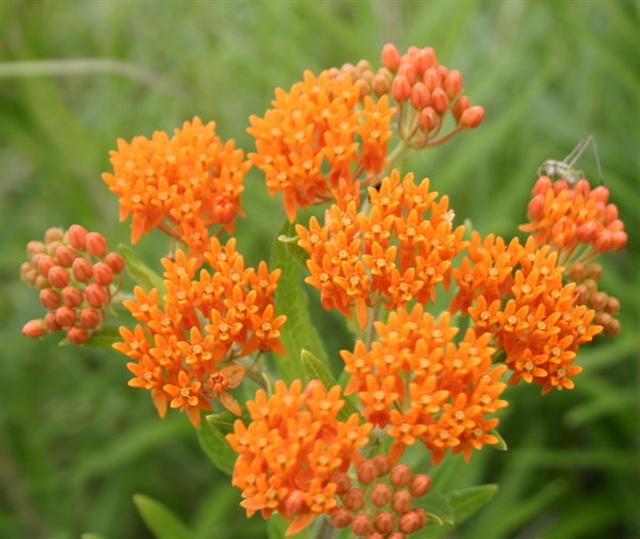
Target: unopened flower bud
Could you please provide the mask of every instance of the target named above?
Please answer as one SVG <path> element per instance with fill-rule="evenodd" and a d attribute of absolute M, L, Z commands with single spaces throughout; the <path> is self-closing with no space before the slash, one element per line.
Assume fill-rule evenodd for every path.
<path fill-rule="evenodd" d="M 307 504 L 305 500 L 305 496 L 303 492 L 299 490 L 294 490 L 289 494 L 284 503 L 287 515 L 296 516 L 306 512 L 308 508 Z"/>
<path fill-rule="evenodd" d="M 107 289 L 100 285 L 96 283 L 92 283 L 86 287 L 85 292 L 85 297 L 88 303 L 93 307 L 100 308 L 104 306 L 109 300 L 109 295 Z"/>
<path fill-rule="evenodd" d="M 394 516 L 391 512 L 387 511 L 379 512 L 375 517 L 374 522 L 374 526 L 377 531 L 384 534 L 390 533 L 393 528 L 394 524 Z"/>
<path fill-rule="evenodd" d="M 308 398 L 308 397 L 312 396 L 316 389 L 316 388 L 320 388 L 322 389 L 324 387 L 321 381 L 317 379 L 313 379 L 308 382 L 308 383 L 303 392 L 304 397 Z"/>
<path fill-rule="evenodd" d="M 628 240 L 628 236 L 626 232 L 619 230 L 612 233 L 611 246 L 611 250 L 618 250 L 623 248 L 626 244 Z"/>
<path fill-rule="evenodd" d="M 50 286 L 50 285 L 46 277 L 42 275 L 39 274 L 35 276 L 34 286 L 40 289 L 46 288 Z"/>
<path fill-rule="evenodd" d="M 390 43 L 388 43 L 383 46 L 381 54 L 381 62 L 385 67 L 391 71 L 397 70 L 400 64 L 401 60 L 401 56 L 396 46 Z"/>
<path fill-rule="evenodd" d="M 27 282 L 31 285 L 34 278 L 34 271 L 37 275 L 37 271 L 30 262 L 23 262 L 20 267 L 20 276 L 22 280 Z"/>
<path fill-rule="evenodd" d="M 408 465 L 402 464 L 397 464 L 391 469 L 390 474 L 390 479 L 392 484 L 397 487 L 403 487 L 409 484 L 411 480 L 412 476 L 411 470 Z"/>
<path fill-rule="evenodd" d="M 366 536 L 366 539 L 385 539 L 385 536 L 382 534 L 378 532 L 375 531 Z"/>
<path fill-rule="evenodd" d="M 86 249 L 91 255 L 99 257 L 103 255 L 107 248 L 107 244 L 105 238 L 101 234 L 94 232 L 89 232 L 86 236 Z"/>
<path fill-rule="evenodd" d="M 361 536 L 368 535 L 374 531 L 372 522 L 369 516 L 365 514 L 359 514 L 353 518 L 351 524 L 351 528 L 354 534 Z"/>
<path fill-rule="evenodd" d="M 437 58 L 433 48 L 427 47 L 418 51 L 416 55 L 416 61 L 415 61 L 418 72 L 422 74 L 428 69 L 432 67 L 437 64 Z"/>
<path fill-rule="evenodd" d="M 590 191 L 590 186 L 589 182 L 585 179 L 583 178 L 576 182 L 573 187 L 573 191 L 576 193 L 581 194 L 584 196 L 589 195 Z"/>
<path fill-rule="evenodd" d="M 56 319 L 55 311 L 49 311 L 45 316 L 44 321 L 49 332 L 50 331 L 58 331 L 62 329 L 58 323 Z"/>
<path fill-rule="evenodd" d="M 547 176 L 540 176 L 536 181 L 534 185 L 533 192 L 536 195 L 544 194 L 552 187 L 552 183 L 551 179 Z"/>
<path fill-rule="evenodd" d="M 470 107 L 470 102 L 468 96 L 462 96 L 457 99 L 454 106 L 452 110 L 453 116 L 454 114 L 455 119 L 459 121 L 464 111 Z"/>
<path fill-rule="evenodd" d="M 56 259 L 58 264 L 62 266 L 67 267 L 71 266 L 76 257 L 76 254 L 74 250 L 67 246 L 61 245 L 56 248 L 54 255 L 55 260 Z"/>
<path fill-rule="evenodd" d="M 331 480 L 336 486 L 336 493 L 339 495 L 343 494 L 347 492 L 351 485 L 351 481 L 347 474 L 343 473 L 336 473 L 332 475 Z"/>
<path fill-rule="evenodd" d="M 47 309 L 51 310 L 55 309 L 59 307 L 61 303 L 61 299 L 59 294 L 52 288 L 46 288 L 41 290 L 39 295 L 40 303 Z"/>
<path fill-rule="evenodd" d="M 373 488 L 370 495 L 372 503 L 377 507 L 381 507 L 387 505 L 391 500 L 392 496 L 392 492 L 388 485 L 381 483 L 377 483 Z"/>
<path fill-rule="evenodd" d="M 81 310 L 78 317 L 81 326 L 86 329 L 93 329 L 97 327 L 101 322 L 102 316 L 100 311 L 96 309 L 87 307 Z"/>
<path fill-rule="evenodd" d="M 485 111 L 483 107 L 479 106 L 473 106 L 464 111 L 460 119 L 460 124 L 468 128 L 474 128 L 478 126 L 482 121 L 484 117 Z"/>
<path fill-rule="evenodd" d="M 52 257 L 48 255 L 43 254 L 41 255 L 37 255 L 37 259 L 36 263 L 38 270 L 43 277 L 47 277 L 50 269 L 57 265 L 57 261 Z"/>
<path fill-rule="evenodd" d="M 113 280 L 113 272 L 108 264 L 104 262 L 98 262 L 93 265 L 93 277 L 95 282 L 100 285 L 104 286 L 108 286 Z"/>
<path fill-rule="evenodd" d="M 431 95 L 432 101 L 432 106 L 438 115 L 444 115 L 448 109 L 449 105 L 449 99 L 445 92 L 442 88 L 437 88 L 433 90 Z"/>
<path fill-rule="evenodd" d="M 439 123 L 439 118 L 435 110 L 431 107 L 426 107 L 420 111 L 418 122 L 421 130 L 427 133 L 431 131 L 437 127 Z"/>
<path fill-rule="evenodd" d="M 57 241 L 61 241 L 64 236 L 64 232 L 61 228 L 57 227 L 53 227 L 46 230 L 44 238 L 46 243 Z"/>
<path fill-rule="evenodd" d="M 605 308 L 606 312 L 610 313 L 610 314 L 614 315 L 618 313 L 620 309 L 620 303 L 618 299 L 614 297 L 609 297 L 608 302 Z"/>
<path fill-rule="evenodd" d="M 580 281 L 584 279 L 586 275 L 585 268 L 584 264 L 580 262 L 573 263 L 568 269 L 568 274 L 571 280 L 576 281 Z"/>
<path fill-rule="evenodd" d="M 397 75 L 394 79 L 391 87 L 391 91 L 392 95 L 397 102 L 400 103 L 407 100 L 410 96 L 411 92 L 411 85 L 408 79 L 403 75 Z"/>
<path fill-rule="evenodd" d="M 68 285 L 69 280 L 69 276 L 66 269 L 61 266 L 53 266 L 49 271 L 47 275 L 48 280 L 53 287 L 58 288 L 63 288 Z"/>
<path fill-rule="evenodd" d="M 85 329 L 78 327 L 72 327 L 68 329 L 66 335 L 68 340 L 75 344 L 81 344 L 87 341 L 90 335 Z"/>
<path fill-rule="evenodd" d="M 76 315 L 75 310 L 67 306 L 63 306 L 58 308 L 55 312 L 56 321 L 58 325 L 62 328 L 66 328 L 72 326 L 76 319 Z"/>
<path fill-rule="evenodd" d="M 233 205 L 227 198 L 222 196 L 218 196 L 214 201 L 214 204 L 212 213 L 214 218 L 216 222 L 221 223 L 227 223 L 233 220 L 235 214 L 235 210 Z"/>
<path fill-rule="evenodd" d="M 449 99 L 453 100 L 456 96 L 460 94 L 462 87 L 462 79 L 460 71 L 456 70 L 451 70 L 448 74 L 444 82 L 443 87 L 445 92 L 449 98 Z"/>
<path fill-rule="evenodd" d="M 594 199 L 603 204 L 605 204 L 608 202 L 610 194 L 608 187 L 604 186 L 605 185 L 601 185 L 591 190 L 590 196 Z"/>
<path fill-rule="evenodd" d="M 605 208 L 605 222 L 608 223 L 612 222 L 618 219 L 619 217 L 619 212 L 617 206 L 614 204 L 608 204 Z"/>
<path fill-rule="evenodd" d="M 412 87 L 410 96 L 413 107 L 417 110 L 421 110 L 427 106 L 431 104 L 431 96 L 425 85 L 421 82 L 417 82 Z"/>
<path fill-rule="evenodd" d="M 388 93 L 389 89 L 389 83 L 386 77 L 378 72 L 373 79 L 372 88 L 376 96 L 380 97 Z"/>
<path fill-rule="evenodd" d="M 374 463 L 370 459 L 366 459 L 358 464 L 357 469 L 357 475 L 358 479 L 361 483 L 366 485 L 372 482 L 378 477 L 377 470 Z"/>
<path fill-rule="evenodd" d="M 589 243 L 593 241 L 595 237 L 598 230 L 598 227 L 596 223 L 592 221 L 589 221 L 578 226 L 576 233 L 578 241 L 585 243 Z"/>
<path fill-rule="evenodd" d="M 399 527 L 402 532 L 406 534 L 410 534 L 415 532 L 421 529 L 421 520 L 418 514 L 413 511 L 409 511 L 400 518 Z"/>
<path fill-rule="evenodd" d="M 67 239 L 73 248 L 80 250 L 86 250 L 86 242 L 87 230 L 79 224 L 75 224 L 70 226 L 66 233 Z"/>
<path fill-rule="evenodd" d="M 392 506 L 395 511 L 400 514 L 403 514 L 411 510 L 412 496 L 410 492 L 406 490 L 401 490 L 394 493 L 392 501 Z"/>
<path fill-rule="evenodd" d="M 62 297 L 62 301 L 67 307 L 75 308 L 81 305 L 84 299 L 83 292 L 79 288 L 72 286 L 68 286 L 62 289 L 61 295 Z"/>
<path fill-rule="evenodd" d="M 387 536 L 387 539 L 405 539 L 405 534 L 404 534 L 400 532 L 393 532 Z"/>
<path fill-rule="evenodd" d="M 568 185 L 566 181 L 562 180 L 556 180 L 558 181 L 553 182 L 552 186 L 555 193 L 558 194 L 561 192 L 569 190 L 568 189 Z"/>
<path fill-rule="evenodd" d="M 440 87 L 440 78 L 438 74 L 437 69 L 433 68 L 428 68 L 424 73 L 422 77 L 423 82 L 428 90 L 431 92 L 433 92 Z"/>
<path fill-rule="evenodd" d="M 22 329 L 22 333 L 26 336 L 33 337 L 39 337 L 43 335 L 47 332 L 47 328 L 43 320 L 34 319 L 28 322 L 24 325 Z"/>
<path fill-rule="evenodd" d="M 527 208 L 527 212 L 530 218 L 534 220 L 540 219 L 544 214 L 544 196 L 539 194 L 534 196 L 529 202 Z"/>
<path fill-rule="evenodd" d="M 604 325 L 603 331 L 605 335 L 610 336 L 615 336 L 619 334 L 621 327 L 620 323 L 616 318 L 611 318 L 606 325 Z"/>
<path fill-rule="evenodd" d="M 345 506 L 349 509 L 353 510 L 357 510 L 361 509 L 364 505 L 365 501 L 364 494 L 361 490 L 355 487 L 351 487 L 348 491 L 343 497 L 343 502 Z"/>
<path fill-rule="evenodd" d="M 46 249 L 43 243 L 39 241 L 29 241 L 27 244 L 27 255 L 32 256 L 39 254 L 45 254 Z"/>
<path fill-rule="evenodd" d="M 448 67 L 443 65 L 439 65 L 438 67 L 437 65 L 437 71 L 439 76 L 442 82 L 443 81 L 444 82 L 450 71 Z"/>
<path fill-rule="evenodd" d="M 591 307 L 597 311 L 603 311 L 608 304 L 609 296 L 604 292 L 596 292 L 591 299 Z"/>
<path fill-rule="evenodd" d="M 347 526 L 351 523 L 351 517 L 350 513 L 347 509 L 343 508 L 337 508 L 331 512 L 330 516 L 330 520 L 332 525 L 337 528 L 343 528 Z"/>
<path fill-rule="evenodd" d="M 608 313 L 604 312 L 601 312 L 597 313 L 594 320 L 595 324 L 605 327 L 613 320 L 614 320 L 612 316 Z"/>
<path fill-rule="evenodd" d="M 600 252 L 604 252 L 610 250 L 612 243 L 613 236 L 611 232 L 605 229 L 601 231 L 596 235 L 595 240 L 593 244 L 596 251 Z"/>
<path fill-rule="evenodd" d="M 387 456 L 383 454 L 379 454 L 372 459 L 374 464 L 376 467 L 379 476 L 385 475 L 389 472 L 390 466 L 389 460 Z"/>
<path fill-rule="evenodd" d="M 72 265 L 72 271 L 74 276 L 78 281 L 85 282 L 89 280 L 93 275 L 93 270 L 92 266 L 90 262 L 84 258 L 76 258 Z"/>
<path fill-rule="evenodd" d="M 421 497 L 425 495 L 429 490 L 431 486 L 431 476 L 424 474 L 416 474 L 411 480 L 409 488 L 411 493 L 414 497 Z"/>

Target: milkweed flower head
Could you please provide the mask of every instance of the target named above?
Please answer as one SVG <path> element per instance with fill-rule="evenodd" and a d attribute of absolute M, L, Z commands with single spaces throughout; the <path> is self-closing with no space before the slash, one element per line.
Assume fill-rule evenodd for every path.
<path fill-rule="evenodd" d="M 198 116 L 187 122 L 171 136 L 161 131 L 154 132 L 151 138 L 136 136 L 130 143 L 120 138 L 117 143 L 118 149 L 109 153 L 113 171 L 105 173 L 101 176 L 111 191 L 119 197 L 120 220 L 132 217 L 132 243 L 136 243 L 142 235 L 157 227 L 184 242 L 193 255 L 199 255 L 207 248 L 211 227 L 221 227 L 229 232 L 233 230 L 236 216 L 242 214 L 240 203 L 244 177 L 251 165 L 244 158 L 244 152 L 236 148 L 233 140 L 224 142 L 216 135 L 214 122 L 204 124 Z"/>
<path fill-rule="evenodd" d="M 266 185 L 271 195 L 282 192 L 286 213 L 290 221 L 294 221 L 297 208 L 327 201 L 340 180 L 351 181 L 361 173 L 379 173 L 384 163 L 388 141 L 391 136 L 390 120 L 394 112 L 386 97 L 375 99 L 367 95 L 360 104 L 360 87 L 350 75 L 338 77 L 326 70 L 318 75 L 306 70 L 303 80 L 293 85 L 288 91 L 278 88 L 271 108 L 262 117 L 250 116 L 251 127 L 247 130 L 256 140 L 256 152 L 249 155 L 250 160 L 265 174 Z"/>
<path fill-rule="evenodd" d="M 218 401 L 233 414 L 240 415 L 240 406 L 229 390 L 238 386 L 243 378 L 246 366 L 241 359 L 256 351 L 273 351 L 279 354 L 284 353 L 280 338 L 280 330 L 287 317 L 275 313 L 273 295 L 281 270 L 270 272 L 263 261 L 257 269 L 246 267 L 242 256 L 237 252 L 235 238 L 223 244 L 214 236 L 203 256 L 211 269 L 200 268 L 200 262 L 179 249 L 173 258 L 163 258 L 165 295 L 161 296 L 157 288 L 146 292 L 139 286 L 134 289 L 134 299 L 122 302 L 139 323 L 131 330 L 124 326 L 120 328 L 121 341 L 113 347 L 131 359 L 127 366 L 134 376 L 129 382 L 130 386 L 149 390 L 159 414 L 164 417 L 168 406 L 184 410 L 195 427 L 200 425 L 201 410 L 210 410 L 212 401 Z"/>
<path fill-rule="evenodd" d="M 39 295 L 40 302 L 47 312 L 43 318 L 29 321 L 22 329 L 24 335 L 38 337 L 50 332 L 64 332 L 67 340 L 75 344 L 82 344 L 100 329 L 112 299 L 121 286 L 121 275 L 126 263 L 120 254 L 108 251 L 106 239 L 98 232 L 90 232 L 80 225 L 74 224 L 67 229 L 51 228 L 46 231 L 44 241 L 30 241 L 27 246 L 28 260 L 21 265 L 21 277 L 28 284 L 40 290 Z"/>
<path fill-rule="evenodd" d="M 445 312 L 437 319 L 425 311 L 419 303 L 410 310 L 402 308 L 390 313 L 387 323 L 374 322 L 377 338 L 368 346 L 361 340 L 356 342 L 354 350 L 341 352 L 349 379 L 345 394 L 357 394 L 367 420 L 386 431 L 394 440 L 390 454 L 392 462 L 397 461 L 407 447 L 421 441 L 431 452 L 433 462 L 438 463 L 447 451 L 462 452 L 468 461 L 473 449 L 479 449 L 486 444 L 496 444 L 500 440 L 490 432 L 500 423 L 498 419 L 490 416 L 508 404 L 499 398 L 506 386 L 500 379 L 506 367 L 502 365 L 493 366 L 491 358 L 495 350 L 490 344 L 490 335 L 480 335 L 471 328 L 457 344 L 453 340 L 459 329 L 450 325 L 450 316 Z"/>
<path fill-rule="evenodd" d="M 327 309 L 337 309 L 349 318 L 355 309 L 360 326 L 365 326 L 368 308 L 381 301 L 388 310 L 404 306 L 414 300 L 425 304 L 435 299 L 435 288 L 440 282 L 446 287 L 449 283 L 453 258 L 461 252 L 465 245 L 463 238 L 464 226 L 455 227 L 447 196 L 438 198 L 438 193 L 430 190 L 430 182 L 427 178 L 417 183 L 411 173 L 402 177 L 396 169 L 383 180 L 378 188 L 368 188 L 369 207 L 367 211 L 361 211 L 358 192 L 344 194 L 336 192 L 337 202 L 326 211 L 323 225 L 314 216 L 310 219 L 308 227 L 297 225 L 296 230 L 300 238 L 297 244 L 310 254 L 307 264 L 310 274 L 305 281 L 320 290 L 322 305 Z"/>
<path fill-rule="evenodd" d="M 495 346 L 505 351 L 507 365 L 513 372 L 511 379 L 513 383 L 520 380 L 541 385 L 543 393 L 556 389 L 570 389 L 574 387 L 573 377 L 583 369 L 574 364 L 580 344 L 591 341 L 603 328 L 594 322 L 595 312 L 578 302 L 576 283 L 563 283 L 563 267 L 558 265 L 558 252 L 548 245 L 539 246 L 531 236 L 523 246 L 517 238 L 508 244 L 501 238 L 490 234 L 483 239 L 478 232 L 474 232 L 465 257 L 453 274 L 459 288 L 450 308 L 454 312 L 459 309 L 470 315 L 474 323 L 474 330 L 481 334 L 491 334 L 495 339 Z"/>
<path fill-rule="evenodd" d="M 340 490 L 339 480 L 353 464 L 362 460 L 359 449 L 368 443 L 372 425 L 364 422 L 357 412 L 344 419 L 340 414 L 344 404 L 339 385 L 326 389 L 317 379 L 304 387 L 299 379 L 287 386 L 283 381 L 276 381 L 273 394 L 269 396 L 262 390 L 258 390 L 254 399 L 246 403 L 252 420 L 247 425 L 241 420 L 235 420 L 233 433 L 227 435 L 227 440 L 238 455 L 233 472 L 232 484 L 242 490 L 242 505 L 250 516 L 259 510 L 266 519 L 276 510 L 291 523 L 286 533 L 290 536 L 306 527 L 319 515 L 331 512 L 337 505 L 337 497 Z"/>

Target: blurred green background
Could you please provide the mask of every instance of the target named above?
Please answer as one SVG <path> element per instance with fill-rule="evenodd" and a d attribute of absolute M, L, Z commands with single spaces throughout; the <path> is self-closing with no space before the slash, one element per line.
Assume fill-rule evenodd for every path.
<path fill-rule="evenodd" d="M 149 537 L 130 499 L 139 491 L 167 504 L 196 530 L 197 539 L 260 538 L 266 534 L 260 518 L 247 522 L 237 505 L 240 498 L 200 451 L 194 433 L 181 413 L 160 422 L 145 392 L 128 388 L 125 361 L 114 352 L 56 347 L 56 339 L 30 340 L 20 335 L 21 324 L 40 313 L 36 294 L 17 280 L 26 241 L 40 238 L 47 227 L 78 222 L 107 234 L 113 245 L 128 238 L 127 224 L 117 223 L 116 203 L 99 178 L 117 138 L 172 129 L 195 114 L 217 121 L 221 137 L 233 137 L 248 149 L 247 116 L 265 111 L 276 85 L 289 86 L 308 68 L 316 70 L 364 58 L 376 61 L 383 42 L 434 47 L 443 63 L 463 70 L 468 96 L 488 110 L 482 127 L 426 154 L 414 155 L 408 165 L 450 196 L 459 220 L 470 217 L 477 229 L 513 235 L 522 219 L 537 166 L 546 158 L 562 159 L 588 133 L 596 137 L 606 179 L 632 238 L 626 251 L 605 258 L 604 289 L 622 299 L 622 334 L 616 339 L 603 338 L 580 354 L 584 370 L 574 391 L 541 396 L 535 387 L 508 389 L 510 402 L 501 431 L 511 449 L 507 454 L 486 449 L 458 472 L 456 487 L 494 481 L 501 486 L 496 499 L 454 535 L 468 539 L 535 538 L 639 538 L 638 372 L 640 281 L 637 228 L 640 224 L 639 156 L 640 38 L 637 2 L 604 1 L 596 2 L 183 2 L 59 1 L 0 2 L 0 480 L 0 538 L 74 538 L 86 530 L 121 539 Z M 268 248 L 284 217 L 278 200 L 269 199 L 256 169 L 247 177 L 244 204 L 249 216 L 238 227 L 241 246 L 251 263 L 268 255 Z M 90 63 L 62 76 L 43 76 L 39 64 L 28 64 L 19 77 L 12 62 L 75 58 L 118 60 L 130 66 L 116 74 L 110 65 Z M 154 234 L 141 242 L 140 249 L 150 263 L 162 253 L 165 238 Z M 334 350 L 340 345 L 335 316 L 324 314 L 318 322 Z M 580 166 L 596 179 L 595 161 L 586 153 Z"/>

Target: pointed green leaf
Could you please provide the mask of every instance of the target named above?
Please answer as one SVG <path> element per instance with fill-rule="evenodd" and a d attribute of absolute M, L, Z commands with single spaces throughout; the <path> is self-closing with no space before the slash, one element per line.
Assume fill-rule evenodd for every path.
<path fill-rule="evenodd" d="M 99 348 L 104 348 L 111 349 L 113 344 L 122 340 L 117 327 L 104 327 L 94 333 L 93 333 L 87 341 L 83 345 L 88 347 Z"/>
<path fill-rule="evenodd" d="M 493 445 L 492 447 L 497 450 L 502 451 L 507 451 L 508 449 L 506 442 L 500 434 L 496 429 L 491 429 L 490 433 L 498 438 L 498 444 Z"/>
<path fill-rule="evenodd" d="M 163 291 L 164 287 L 162 278 L 142 261 L 128 245 L 120 244 L 118 248 L 126 263 L 126 270 L 133 280 L 140 286 L 147 291 L 153 288 Z"/>
<path fill-rule="evenodd" d="M 454 512 L 456 525 L 458 525 L 476 513 L 480 508 L 488 503 L 496 494 L 498 486 L 494 484 L 487 484 L 454 491 L 447 495 L 448 501 Z"/>
<path fill-rule="evenodd" d="M 436 492 L 432 492 L 418 500 L 418 505 L 426 510 L 430 517 L 429 521 L 440 526 L 447 524 L 452 526 L 455 522 L 455 516 L 454 511 L 445 495 Z"/>
<path fill-rule="evenodd" d="M 157 539 L 193 539 L 192 534 L 181 520 L 172 513 L 167 507 L 147 496 L 140 494 L 133 495 L 133 500 L 145 524 Z"/>
<path fill-rule="evenodd" d="M 302 267 L 306 269 L 306 263 L 310 255 L 303 249 L 297 245 L 298 236 L 290 237 L 282 234 L 277 237 L 278 241 L 284 244 L 285 247 L 288 252 Z"/>
<path fill-rule="evenodd" d="M 198 439 L 201 447 L 217 468 L 227 475 L 231 475 L 237 456 L 225 438 L 221 425 L 215 419 L 209 422 L 208 415 L 198 431 Z"/>
<path fill-rule="evenodd" d="M 271 268 L 280 268 L 282 272 L 275 295 L 276 306 L 279 314 L 287 315 L 287 321 L 281 330 L 281 339 L 287 352 L 287 357 L 276 359 L 276 365 L 281 376 L 287 383 L 297 378 L 305 379 L 305 371 L 300 359 L 303 348 L 311 351 L 314 355 L 325 362 L 327 358 L 320 336 L 314 326 L 309 313 L 309 300 L 301 279 L 299 263 L 282 241 L 276 240 L 272 248 L 271 261 Z M 282 236 L 291 237 L 295 234 L 293 225 L 287 221 L 284 225 L 278 237 Z"/>

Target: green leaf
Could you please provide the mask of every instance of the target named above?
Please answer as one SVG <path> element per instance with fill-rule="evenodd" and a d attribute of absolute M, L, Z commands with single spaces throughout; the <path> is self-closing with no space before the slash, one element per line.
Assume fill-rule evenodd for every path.
<path fill-rule="evenodd" d="M 448 501 L 453 510 L 455 517 L 455 524 L 458 525 L 476 513 L 480 508 L 488 503 L 496 494 L 498 486 L 494 484 L 487 484 L 454 491 L 447 495 Z"/>
<path fill-rule="evenodd" d="M 192 534 L 181 520 L 172 513 L 167 507 L 147 496 L 140 494 L 133 495 L 133 500 L 145 524 L 157 539 L 193 539 Z"/>
<path fill-rule="evenodd" d="M 507 451 L 508 449 L 506 442 L 500 434 L 496 429 L 491 429 L 490 433 L 498 438 L 498 443 L 494 445 L 490 446 L 497 450 L 502 451 Z"/>
<path fill-rule="evenodd" d="M 161 276 L 149 268 L 135 253 L 128 245 L 120 244 L 118 248 L 126 263 L 126 270 L 133 280 L 146 291 L 155 288 L 159 290 L 164 290 L 164 285 Z"/>
<path fill-rule="evenodd" d="M 104 327 L 90 336 L 90 338 L 84 343 L 84 346 L 96 348 L 104 348 L 111 349 L 113 344 L 122 340 L 117 327 Z"/>
<path fill-rule="evenodd" d="M 311 319 L 308 306 L 309 301 L 301 279 L 298 261 L 291 253 L 286 244 L 278 240 L 273 243 L 270 266 L 280 268 L 282 272 L 276 292 L 275 297 L 276 306 L 279 314 L 287 315 L 287 321 L 281 330 L 281 339 L 287 352 L 287 357 L 275 360 L 278 370 L 283 379 L 287 382 L 297 378 L 305 379 L 305 371 L 301 361 L 301 352 L 303 348 L 310 351 L 321 360 L 326 361 L 327 357 L 320 336 L 315 328 Z M 286 221 L 278 237 L 285 236 L 290 237 L 294 235 L 294 225 Z"/>
<path fill-rule="evenodd" d="M 429 515 L 429 521 L 436 521 L 433 523 L 441 526 L 445 524 L 453 525 L 455 522 L 455 516 L 454 511 L 450 504 L 448 499 L 445 495 L 436 492 L 432 492 L 418 500 L 419 505 L 425 509 Z"/>
<path fill-rule="evenodd" d="M 237 456 L 225 438 L 225 433 L 219 422 L 216 418 L 210 421 L 208 415 L 198 431 L 198 439 L 201 447 L 216 467 L 227 475 L 231 475 Z"/>
<path fill-rule="evenodd" d="M 307 380 L 316 379 L 321 381 L 327 389 L 339 384 L 328 369 L 327 365 L 308 350 L 302 348 L 301 353 L 301 361 L 305 371 Z M 348 398 L 343 396 L 345 403 L 343 407 L 339 412 L 338 417 L 343 420 L 347 419 L 350 415 L 358 412 L 353 404 Z"/>
<path fill-rule="evenodd" d="M 286 531 L 290 523 L 283 518 L 280 514 L 274 513 L 269 518 L 267 522 L 267 527 L 268 539 L 285 539 L 286 535 Z M 312 525 L 291 537 L 298 539 L 311 539 L 311 533 Z"/>
<path fill-rule="evenodd" d="M 99 534 L 98 534 L 87 532 L 81 534 L 81 539 L 106 539 L 105 537 Z"/>
<path fill-rule="evenodd" d="M 298 236 L 292 237 L 282 234 L 277 237 L 278 241 L 284 244 L 285 248 L 292 257 L 301 264 L 302 268 L 307 268 L 306 263 L 310 255 L 303 249 L 297 245 Z"/>

